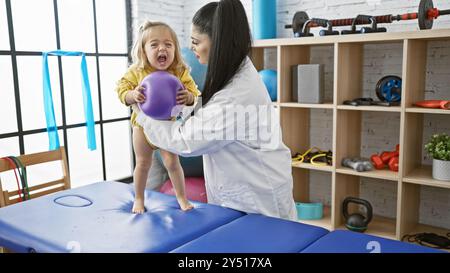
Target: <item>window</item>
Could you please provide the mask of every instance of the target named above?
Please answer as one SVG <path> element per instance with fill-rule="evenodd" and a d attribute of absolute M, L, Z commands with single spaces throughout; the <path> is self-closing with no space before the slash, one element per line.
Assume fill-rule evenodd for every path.
<path fill-rule="evenodd" d="M 94 25 L 93 0 L 65 0 L 58 2 L 58 13 L 60 32 L 61 49 L 73 51 L 95 52 L 95 30 Z M 126 26 L 125 19 L 117 23 L 120 23 Z M 122 53 L 127 51 L 123 50 Z"/>
<path fill-rule="evenodd" d="M 126 17 L 124 12 L 125 8 L 125 2 L 120 0 L 96 0 L 97 14 L 98 43 L 100 52 L 117 53 L 127 52 L 127 44 L 126 33 L 127 31 L 126 24 L 122 23 L 126 21 Z"/>
<path fill-rule="evenodd" d="M 23 0 L 5 1 L 11 6 L 14 32 L 15 49 L 18 51 L 46 51 L 53 50 L 57 47 L 55 31 L 55 18 L 52 0 L 39 0 L 35 1 Z"/>
<path fill-rule="evenodd" d="M 46 123 L 45 119 L 43 93 L 42 86 L 43 79 L 42 74 L 42 56 L 17 56 L 17 75 L 19 91 L 21 109 L 22 125 L 24 130 L 27 131 L 42 128 L 46 128 Z M 62 120 L 61 93 L 60 85 L 59 84 L 60 80 L 58 72 L 58 61 L 56 57 L 49 57 L 49 67 L 52 89 L 56 121 L 58 126 L 63 125 Z"/>
<path fill-rule="evenodd" d="M 87 147 L 80 69 L 80 57 L 48 57 L 54 107 L 60 140 L 60 144 L 66 146 L 72 185 L 76 187 L 99 181 L 110 180 L 124 180 L 132 176 L 132 162 L 131 133 L 129 121 L 130 110 L 120 103 L 114 90 L 116 82 L 128 67 L 128 57 L 127 46 L 130 42 L 127 31 L 131 26 L 130 0 L 6 0 L 0 2 L 0 81 L 2 85 L 0 107 L 0 156 L 15 155 L 38 152 L 48 150 L 48 140 L 43 103 L 42 76 L 42 52 L 57 50 L 85 52 L 88 68 L 94 114 L 97 150 L 91 152 Z M 11 180 L 7 185 L 14 187 L 15 181 L 12 172 L 7 172 L 2 175 L 2 181 Z M 45 170 L 36 170 L 29 178 L 46 176 Z"/>
<path fill-rule="evenodd" d="M 6 9 L 5 2 L 1 0 L 0 5 L 0 50 L 8 50 L 10 49 L 9 44 L 8 23 L 7 25 Z"/>
<path fill-rule="evenodd" d="M 0 56 L 0 71 L 2 71 L 0 74 L 0 81 L 2 85 L 0 104 L 0 134 L 13 132 L 18 130 L 17 129 L 16 108 L 14 102 L 15 101 L 14 94 L 14 85 L 11 60 L 11 57 L 7 56 Z"/>

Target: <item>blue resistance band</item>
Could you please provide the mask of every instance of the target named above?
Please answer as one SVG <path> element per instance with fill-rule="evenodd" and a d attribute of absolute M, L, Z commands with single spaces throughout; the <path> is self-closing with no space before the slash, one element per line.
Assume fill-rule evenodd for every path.
<path fill-rule="evenodd" d="M 82 87 L 83 100 L 85 117 L 86 117 L 87 135 L 88 148 L 91 150 L 96 150 L 95 125 L 93 113 L 92 101 L 89 81 L 86 60 L 84 52 L 76 52 L 56 50 L 57 51 L 43 52 L 43 83 L 44 103 L 44 107 L 46 118 L 47 128 L 49 139 L 49 150 L 54 150 L 60 147 L 59 139 L 55 117 L 49 71 L 48 62 L 48 55 L 59 56 L 81 56 L 81 65 Z"/>

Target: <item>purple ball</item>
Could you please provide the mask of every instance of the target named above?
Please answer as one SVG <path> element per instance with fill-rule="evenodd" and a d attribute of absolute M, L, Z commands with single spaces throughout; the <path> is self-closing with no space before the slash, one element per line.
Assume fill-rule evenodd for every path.
<path fill-rule="evenodd" d="M 183 85 L 179 79 L 173 75 L 165 71 L 157 71 L 150 74 L 143 79 L 140 86 L 144 87 L 143 93 L 147 99 L 142 103 L 140 103 L 140 109 L 148 116 L 154 119 L 163 120 L 171 119 L 172 116 L 176 116 L 180 111 L 182 106 L 176 104 L 176 96 L 178 91 L 184 89 Z"/>

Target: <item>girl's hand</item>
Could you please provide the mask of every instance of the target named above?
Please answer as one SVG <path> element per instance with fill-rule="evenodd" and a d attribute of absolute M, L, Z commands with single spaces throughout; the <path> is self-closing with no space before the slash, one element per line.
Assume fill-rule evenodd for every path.
<path fill-rule="evenodd" d="M 145 88 L 139 85 L 135 89 L 131 91 L 131 95 L 135 103 L 141 103 L 145 101 L 146 99 L 145 95 L 142 92 L 144 89 Z"/>
<path fill-rule="evenodd" d="M 178 91 L 176 99 L 177 100 L 177 104 L 192 105 L 194 102 L 194 95 L 190 92 L 186 90 L 182 90 Z"/>

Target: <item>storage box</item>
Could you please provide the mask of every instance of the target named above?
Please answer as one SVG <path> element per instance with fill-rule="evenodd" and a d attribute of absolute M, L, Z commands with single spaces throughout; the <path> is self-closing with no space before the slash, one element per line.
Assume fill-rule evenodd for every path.
<path fill-rule="evenodd" d="M 293 79 L 292 85 L 293 95 L 293 101 L 300 103 L 308 103 L 319 104 L 323 103 L 323 85 L 324 87 L 323 78 L 323 65 L 319 64 L 309 64 L 305 65 L 296 65 L 292 67 Z"/>
<path fill-rule="evenodd" d="M 323 204 L 321 203 L 304 203 L 296 202 L 297 213 L 299 221 L 300 220 L 317 220 L 322 218 L 323 216 Z"/>

